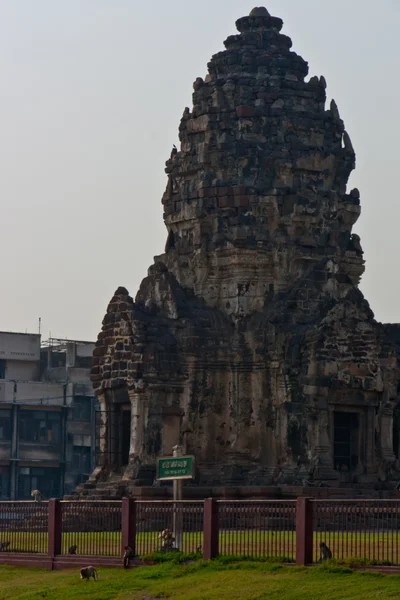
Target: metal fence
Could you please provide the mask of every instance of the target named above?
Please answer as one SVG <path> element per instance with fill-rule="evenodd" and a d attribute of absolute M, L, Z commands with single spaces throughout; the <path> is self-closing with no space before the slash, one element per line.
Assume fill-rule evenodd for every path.
<path fill-rule="evenodd" d="M 175 540 L 174 546 L 185 553 L 201 552 L 203 540 L 203 501 L 136 501 L 136 551 L 139 556 L 147 555 L 155 551 L 163 549 L 163 542 L 160 538 L 161 532 L 168 528 L 172 533 L 177 530 L 181 531 L 181 536 Z"/>
<path fill-rule="evenodd" d="M 337 561 L 368 562 L 400 566 L 400 500 L 313 500 L 306 497 L 296 500 L 271 500 L 139 501 L 122 500 L 116 501 L 0 501 L 0 562 L 20 561 L 22 552 L 28 565 L 35 558 L 39 566 L 49 567 L 55 561 L 68 567 L 71 552 L 82 556 L 102 558 L 109 566 L 121 564 L 122 547 L 131 543 L 140 559 L 155 551 L 178 550 L 188 553 L 202 552 L 205 558 L 212 558 L 218 555 L 274 558 L 284 562 L 296 561 L 300 564 L 309 564 L 318 560 L 320 543 L 325 541 Z M 175 541 L 168 547 L 160 533 L 169 529 Z"/>
<path fill-rule="evenodd" d="M 395 565 L 400 565 L 400 502 L 396 500 L 334 500 L 326 501 L 314 500 L 313 505 L 313 555 L 314 561 L 319 560 L 320 543 L 325 542 L 332 552 L 334 558 L 339 560 L 350 559 L 359 559 Z"/>
<path fill-rule="evenodd" d="M 61 525 L 62 537 L 61 550 L 63 555 L 74 553 L 83 555 L 121 556 L 121 501 L 61 501 Z"/>
<path fill-rule="evenodd" d="M 20 501 L 2 501 L 0 504 L 0 552 L 47 553 L 48 549 L 48 502 Z"/>
<path fill-rule="evenodd" d="M 219 555 L 235 555 L 255 557 L 279 557 L 287 562 L 295 560 L 296 540 L 296 501 L 277 501 L 252 500 L 248 501 L 218 501 L 219 536 Z"/>

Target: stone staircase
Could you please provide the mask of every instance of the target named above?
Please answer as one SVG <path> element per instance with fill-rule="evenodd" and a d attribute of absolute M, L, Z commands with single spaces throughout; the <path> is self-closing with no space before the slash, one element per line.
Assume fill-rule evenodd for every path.
<path fill-rule="evenodd" d="M 155 465 L 142 465 L 139 470 L 137 479 L 133 480 L 122 480 L 122 472 L 114 472 L 110 474 L 106 480 L 95 481 L 90 479 L 86 482 L 78 485 L 74 493 L 65 496 L 65 500 L 114 500 L 119 499 L 125 496 L 129 497 L 134 495 L 132 490 L 143 488 L 151 488 L 155 479 L 156 473 L 156 469 Z"/>
<path fill-rule="evenodd" d="M 96 482 L 88 480 L 88 481 L 82 484 L 78 485 L 74 493 L 65 496 L 64 500 L 116 500 L 122 498 L 125 494 L 126 483 L 131 483 L 123 481 L 120 474 L 113 474 L 105 481 Z"/>
<path fill-rule="evenodd" d="M 371 499 L 380 499 L 399 498 L 398 494 L 395 490 L 393 484 L 384 484 L 379 487 L 376 483 L 366 482 L 360 483 L 340 483 L 338 488 L 346 494 L 348 498 Z"/>
<path fill-rule="evenodd" d="M 379 490 L 376 483 L 351 483 L 337 482 L 329 487 L 306 487 L 299 485 L 262 486 L 222 486 L 214 487 L 184 486 L 184 496 L 188 499 L 202 499 L 210 496 L 222 499 L 247 499 L 251 498 L 268 499 L 293 499 L 303 496 L 324 500 L 346 500 L 357 499 L 361 500 L 399 498 L 399 494 L 390 485 L 382 486 Z M 74 493 L 65 496 L 65 500 L 115 500 L 124 497 L 135 497 L 139 499 L 172 499 L 172 486 L 161 485 L 156 487 L 148 482 L 153 480 L 153 475 L 134 480 L 123 480 L 121 474 L 113 473 L 104 481 L 89 481 L 78 486 Z M 150 475 L 151 468 L 147 474 Z"/>

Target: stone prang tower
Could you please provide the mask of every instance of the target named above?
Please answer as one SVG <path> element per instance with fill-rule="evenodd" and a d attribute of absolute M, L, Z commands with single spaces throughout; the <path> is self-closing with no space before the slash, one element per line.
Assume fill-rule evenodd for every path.
<path fill-rule="evenodd" d="M 256 8 L 235 23 L 239 32 L 225 40 L 225 50 L 211 57 L 206 78 L 194 81 L 193 109 L 185 108 L 179 129 L 180 149 L 174 148 L 166 164 L 167 186 L 162 201 L 168 234 L 164 254 L 156 258 L 133 301 L 125 288 L 119 288 L 110 302 L 95 349 L 92 378 L 101 406 L 100 463 L 92 479 L 118 473 L 123 491 L 153 481 L 157 456 L 170 453 L 177 442 L 196 458 L 198 483 L 210 485 L 261 485 L 296 482 L 303 479 L 366 483 L 396 477 L 399 445 L 397 408 L 399 327 L 378 324 L 358 287 L 365 266 L 359 237 L 351 231 L 360 214 L 359 190 L 346 191 L 347 180 L 355 165 L 355 152 L 334 100 L 326 108 L 326 83 L 324 77 L 308 77 L 308 64 L 291 49 L 292 41 L 281 33 L 283 22 L 263 8 Z"/>

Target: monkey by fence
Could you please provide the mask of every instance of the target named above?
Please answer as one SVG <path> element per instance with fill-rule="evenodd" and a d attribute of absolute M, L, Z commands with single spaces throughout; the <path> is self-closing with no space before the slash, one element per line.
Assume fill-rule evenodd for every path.
<path fill-rule="evenodd" d="M 321 542 L 320 545 L 320 558 L 317 563 L 321 563 L 326 560 L 332 559 L 332 553 L 330 549 L 325 542 Z"/>
<path fill-rule="evenodd" d="M 98 578 L 98 576 L 96 568 L 89 566 L 90 567 L 82 568 L 80 571 L 80 578 L 84 580 L 90 580 L 92 577 L 95 582 Z"/>
<path fill-rule="evenodd" d="M 123 558 L 123 565 L 124 569 L 127 569 L 129 565 L 129 560 L 135 557 L 134 551 L 133 551 L 132 547 L 128 545 L 129 546 L 125 546 Z"/>
<path fill-rule="evenodd" d="M 33 497 L 36 502 L 39 502 L 43 500 L 43 496 L 41 492 L 37 489 L 31 491 L 31 497 Z"/>

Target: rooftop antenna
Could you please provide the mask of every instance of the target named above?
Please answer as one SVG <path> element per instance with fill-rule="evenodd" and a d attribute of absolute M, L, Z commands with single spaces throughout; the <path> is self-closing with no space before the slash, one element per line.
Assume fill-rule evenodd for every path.
<path fill-rule="evenodd" d="M 41 334 L 41 317 L 39 317 L 38 321 L 38 325 L 39 335 Z"/>

